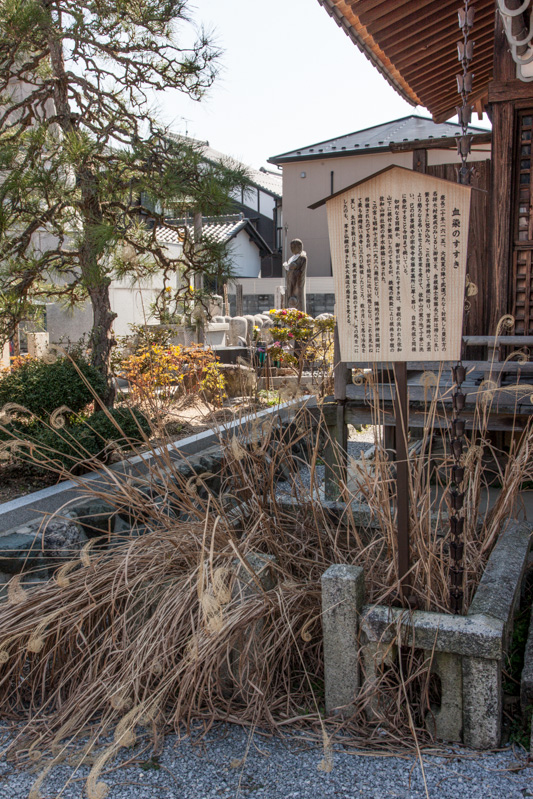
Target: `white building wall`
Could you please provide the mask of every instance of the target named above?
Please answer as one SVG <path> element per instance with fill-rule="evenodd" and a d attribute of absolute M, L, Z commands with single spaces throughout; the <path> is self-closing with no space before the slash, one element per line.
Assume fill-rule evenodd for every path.
<path fill-rule="evenodd" d="M 260 192 L 259 213 L 271 219 L 275 218 L 274 217 L 275 204 L 275 198 L 268 194 L 264 192 Z"/>
<path fill-rule="evenodd" d="M 261 261 L 259 251 L 256 244 L 250 240 L 250 237 L 246 230 L 242 230 L 231 243 L 230 247 L 231 257 L 234 273 L 239 277 L 244 277 L 255 278 L 259 277 L 261 266 Z"/>
<path fill-rule="evenodd" d="M 257 295 L 274 294 L 277 287 L 281 287 L 285 285 L 285 280 L 283 276 L 278 278 L 262 278 L 258 279 L 248 278 L 239 278 L 233 283 L 243 285 L 243 295 Z M 306 279 L 306 294 L 327 294 L 334 293 L 334 288 L 333 277 L 311 277 Z"/>

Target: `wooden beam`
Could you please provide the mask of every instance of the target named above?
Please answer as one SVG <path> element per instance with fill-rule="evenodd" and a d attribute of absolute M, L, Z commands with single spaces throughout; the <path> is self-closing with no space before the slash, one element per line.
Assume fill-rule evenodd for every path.
<path fill-rule="evenodd" d="M 485 373 L 492 370 L 495 374 L 507 373 L 512 374 L 520 373 L 527 374 L 533 374 L 533 362 L 529 361 L 522 364 L 516 361 L 500 361 L 494 362 L 482 360 L 463 360 L 462 362 L 469 373 L 474 372 Z M 407 367 L 410 372 L 418 370 L 422 372 L 432 371 L 437 372 L 441 367 L 444 373 L 453 367 L 456 362 L 431 361 L 426 362 L 408 362 Z"/>
<path fill-rule="evenodd" d="M 533 393 L 533 385 L 525 384 L 523 393 L 518 393 L 512 388 L 499 388 L 494 391 L 493 407 L 509 413 L 515 412 L 529 416 L 533 416 L 533 405 L 530 401 L 530 397 Z M 452 385 L 450 380 L 449 386 L 426 387 L 419 385 L 409 385 L 409 403 L 419 403 L 423 405 L 430 403 L 436 398 L 438 403 L 452 409 Z M 374 400 L 376 393 L 380 400 L 395 401 L 396 397 L 396 390 L 394 385 L 377 383 L 370 388 L 364 385 L 347 385 L 347 400 L 368 400 L 371 392 Z M 466 406 L 471 408 L 476 405 L 481 398 L 489 394 L 487 389 L 469 386 L 464 388 Z"/>
<path fill-rule="evenodd" d="M 512 103 L 495 103 L 492 108 L 493 137 L 492 150 L 491 208 L 489 214 L 489 256 L 486 285 L 482 288 L 487 298 L 489 310 L 488 318 L 490 332 L 496 332 L 499 319 L 510 311 L 509 289 L 510 285 L 511 239 L 513 164 L 514 111 Z"/>
<path fill-rule="evenodd" d="M 403 72 L 407 81 L 411 81 L 416 84 L 419 95 L 423 97 L 425 89 L 429 89 L 428 93 L 433 103 L 441 97 L 458 96 L 456 92 L 456 75 L 459 71 L 455 60 L 448 62 L 437 64 L 431 69 L 421 70 L 411 73 L 406 68 Z M 492 74 L 492 65 L 488 58 L 482 63 L 478 65 L 474 78 L 473 85 L 475 89 L 480 88 L 479 84 L 483 81 L 483 87 L 486 92 L 486 83 Z"/>
<path fill-rule="evenodd" d="M 432 44 L 454 34 L 456 39 L 458 34 L 457 15 L 456 11 L 448 18 L 443 19 L 441 11 L 437 11 L 433 14 L 424 16 L 422 20 L 416 15 L 410 18 L 406 17 L 402 22 L 397 24 L 390 32 L 379 37 L 381 47 L 387 52 L 390 47 L 399 48 L 393 52 L 400 52 L 399 44 L 403 49 L 409 42 L 424 42 L 430 40 Z M 492 9 L 476 15 L 475 30 L 484 30 L 487 25 L 492 29 L 494 25 L 494 11 Z"/>
<path fill-rule="evenodd" d="M 376 0 L 359 0 L 353 4 L 353 12 L 364 26 L 368 29 L 371 25 L 376 32 L 395 24 L 411 13 L 418 12 L 420 16 L 423 16 L 423 8 L 434 5 L 435 0 L 410 0 L 398 3 L 397 0 L 384 2 L 376 2 Z M 446 4 L 441 2 L 441 6 Z M 443 14 L 447 13 L 444 9 Z M 381 18 L 382 22 L 378 23 Z"/>
<path fill-rule="evenodd" d="M 456 148 L 457 144 L 455 137 L 441 137 L 416 141 L 416 148 L 425 150 L 430 149 L 439 149 Z M 414 142 L 390 142 L 389 149 L 394 152 L 403 152 L 413 150 Z M 474 134 L 472 141 L 472 145 L 479 144 L 491 143 L 492 135 L 491 130 L 486 133 L 480 134 Z M 487 155 L 490 153 L 487 150 Z"/>
<path fill-rule="evenodd" d="M 416 47 L 408 51 L 401 57 L 397 57 L 392 49 L 391 54 L 398 69 L 409 80 L 416 81 L 417 91 L 420 84 L 417 79 L 427 73 L 436 74 L 447 64 L 456 72 L 461 71 L 457 59 L 456 39 L 459 35 L 459 31 L 457 36 L 450 40 L 445 40 L 440 47 L 431 47 L 424 57 Z M 474 76 L 477 76 L 480 67 L 483 62 L 483 55 L 486 55 L 487 64 L 490 60 L 488 50 L 493 38 L 492 32 L 488 31 L 476 37 L 476 45 L 479 45 L 478 57 L 473 66 Z M 413 64 L 415 66 L 414 70 L 408 71 Z"/>
<path fill-rule="evenodd" d="M 456 102 L 454 106 L 451 97 L 446 97 L 444 102 L 437 104 L 433 104 L 431 108 L 433 119 L 437 124 L 444 122 L 456 113 L 455 108 Z M 484 84 L 478 89 L 470 94 L 469 100 L 472 105 L 476 105 L 477 102 L 481 102 L 483 107 L 487 105 L 488 101 L 487 84 Z M 490 116 L 490 108 L 489 110 L 489 118 Z"/>
<path fill-rule="evenodd" d="M 533 104 L 533 83 L 529 82 L 524 82 L 518 79 L 514 79 L 509 81 L 499 81 L 493 80 L 488 85 L 488 98 L 490 103 L 501 102 L 507 102 L 518 99 L 529 99 Z"/>
<path fill-rule="evenodd" d="M 516 416 L 512 414 L 499 414 L 490 414 L 487 421 L 487 430 L 514 432 L 522 431 L 527 423 L 527 417 Z M 371 425 L 376 424 L 376 416 L 372 408 L 361 402 L 361 401 L 348 403 L 345 409 L 345 420 L 347 424 L 358 425 Z M 410 428 L 426 428 L 428 423 L 427 413 L 415 410 L 411 406 L 409 420 Z M 384 406 L 380 412 L 379 423 L 384 424 L 387 429 L 394 429 L 394 421 L 393 405 Z M 461 418 L 465 420 L 466 430 L 479 429 L 479 414 L 475 411 L 464 410 L 461 414 Z M 436 414 L 432 419 L 432 423 L 435 429 L 449 430 L 449 416 Z"/>

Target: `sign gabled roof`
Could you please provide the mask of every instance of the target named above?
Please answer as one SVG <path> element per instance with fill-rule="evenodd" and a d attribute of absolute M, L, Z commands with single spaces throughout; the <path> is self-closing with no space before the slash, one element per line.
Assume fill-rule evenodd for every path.
<path fill-rule="evenodd" d="M 391 171 L 401 172 L 405 173 L 406 179 L 411 181 L 416 180 L 422 182 L 426 181 L 433 184 L 438 183 L 445 184 L 445 188 L 449 191 L 451 187 L 457 187 L 468 192 L 471 192 L 471 187 L 423 173 L 397 165 L 390 165 L 376 172 L 310 205 L 309 209 L 313 210 L 324 205 L 329 201 L 367 183 L 375 182 L 379 178 Z"/>

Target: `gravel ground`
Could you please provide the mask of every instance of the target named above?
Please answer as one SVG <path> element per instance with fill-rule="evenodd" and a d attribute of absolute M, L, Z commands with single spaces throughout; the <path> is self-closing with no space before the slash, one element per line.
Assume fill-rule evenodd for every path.
<path fill-rule="evenodd" d="M 494 753 L 478 753 L 458 747 L 448 750 L 445 757 L 423 756 L 424 776 L 417 757 L 370 756 L 355 753 L 340 746 L 334 747 L 330 771 L 322 769 L 324 753 L 322 748 L 309 742 L 300 734 L 278 738 L 250 732 L 235 725 L 217 724 L 204 738 L 167 736 L 157 762 L 147 760 L 147 754 L 140 745 L 123 753 L 100 778 L 109 785 L 108 799 L 257 799 L 385 799 L 522 799 L 533 796 L 533 759 L 517 746 Z M 71 767 L 60 765 L 53 769 L 41 786 L 41 799 L 81 799 L 86 797 L 85 783 L 90 767 L 81 767 L 74 775 Z M 41 763 L 32 773 L 19 770 L 2 758 L 0 762 L 0 799 L 26 799 L 32 785 L 45 763 Z M 357 458 L 360 452 L 373 444 L 374 434 L 371 427 L 360 433 L 353 432 L 348 447 L 350 456 Z M 5 725 L 0 735 L 0 750 L 4 748 L 12 733 Z M 279 483 L 279 494 L 291 491 L 290 483 Z M 303 483 L 309 485 L 309 469 L 300 473 Z M 318 467 L 318 479 L 323 481 L 323 467 Z"/>
<path fill-rule="evenodd" d="M 421 769 L 415 757 L 383 757 L 353 754 L 337 747 L 333 753 L 333 766 L 330 772 L 318 769 L 324 755 L 320 748 L 298 737 L 280 739 L 247 732 L 238 726 L 221 724 L 213 728 L 202 742 L 168 736 L 159 759 L 159 767 L 140 768 L 146 757 L 138 746 L 138 752 L 129 750 L 123 759 L 139 758 L 137 763 L 113 769 L 101 777 L 110 787 L 107 799 L 154 799 L 159 796 L 174 799 L 256 799 L 323 799 L 328 796 L 337 799 L 415 799 L 429 796 L 433 799 L 521 799 L 533 796 L 533 765 L 521 749 L 481 755 L 457 747 L 446 757 L 423 756 L 427 790 L 426 794 Z M 41 789 L 42 799 L 81 799 L 85 794 L 85 782 L 89 769 L 83 766 L 77 773 L 74 780 L 61 792 L 73 770 L 60 765 L 49 774 Z M 0 765 L 0 797 L 8 799 L 26 798 L 36 776 L 19 771 L 2 761 Z"/>

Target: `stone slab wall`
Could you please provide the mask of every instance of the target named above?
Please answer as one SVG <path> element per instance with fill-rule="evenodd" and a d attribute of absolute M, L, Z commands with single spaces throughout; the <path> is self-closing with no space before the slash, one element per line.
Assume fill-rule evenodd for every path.
<path fill-rule="evenodd" d="M 325 660 L 326 712 L 342 712 L 356 704 L 359 684 L 364 687 L 378 683 L 383 665 L 398 657 L 398 646 L 414 647 L 423 650 L 441 684 L 441 703 L 428 714 L 425 725 L 439 738 L 463 743 L 478 750 L 500 746 L 502 706 L 502 666 L 512 630 L 513 619 L 529 554 L 533 526 L 526 522 L 510 521 L 495 546 L 467 615 L 459 616 L 421 611 L 407 612 L 402 609 L 376 605 L 363 605 L 362 592 L 345 592 L 348 576 L 338 573 L 339 566 L 331 566 L 322 577 L 324 651 L 330 654 Z M 384 708 L 373 706 L 370 702 L 367 712 L 383 717 Z M 351 581 L 361 580 L 354 567 L 342 567 L 351 571 Z M 343 646 L 336 645 L 342 616 Z M 362 676 L 360 681 L 356 670 L 362 666 Z M 354 630 L 359 644 L 353 644 Z M 343 603 L 342 614 L 338 604 Z"/>
<path fill-rule="evenodd" d="M 88 489 L 84 495 L 68 500 L 68 510 L 64 510 L 64 497 L 60 498 L 55 515 L 29 519 L 23 523 L 0 532 L 0 602 L 8 596 L 10 580 L 17 574 L 24 584 L 33 585 L 50 579 L 57 568 L 67 561 L 77 559 L 82 548 L 89 540 L 97 538 L 99 548 L 113 547 L 128 538 L 149 532 L 149 527 L 136 517 L 128 506 L 117 497 L 117 504 L 111 504 L 88 495 Z M 222 446 L 218 443 L 188 457 L 177 455 L 172 464 L 173 474 L 179 473 L 183 487 L 193 476 L 201 474 L 204 486 L 198 492 L 211 492 L 218 496 L 222 486 L 221 475 L 224 457 Z M 169 491 L 165 478 L 161 474 L 165 467 L 161 462 L 155 470 L 127 476 L 132 488 L 146 496 L 146 501 L 158 504 L 163 512 L 179 521 L 180 515 L 176 495 Z M 307 458 L 306 451 L 295 434 L 291 415 L 278 413 L 280 435 L 293 442 L 293 453 L 301 459 Z M 234 530 L 239 531 L 246 508 L 237 504 L 233 513 Z M 240 442 L 245 446 L 251 442 L 244 429 Z M 224 435 L 231 436 L 234 428 L 229 428 Z M 273 413 L 258 417 L 264 419 L 277 414 Z M 105 486 L 108 492 L 113 483 L 109 483 Z M 275 450 L 276 439 L 271 443 Z"/>
<path fill-rule="evenodd" d="M 274 294 L 245 294 L 243 297 L 243 314 L 248 315 L 253 315 L 267 312 L 271 309 L 275 307 L 275 301 Z M 306 296 L 306 305 L 307 313 L 314 317 L 324 313 L 334 313 L 335 301 L 335 295 L 331 293 L 320 294 L 316 293 L 308 293 Z M 234 317 L 236 314 L 236 299 L 235 295 L 229 295 L 230 313 Z"/>

